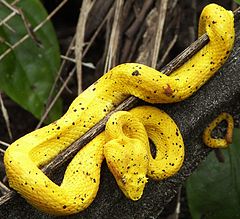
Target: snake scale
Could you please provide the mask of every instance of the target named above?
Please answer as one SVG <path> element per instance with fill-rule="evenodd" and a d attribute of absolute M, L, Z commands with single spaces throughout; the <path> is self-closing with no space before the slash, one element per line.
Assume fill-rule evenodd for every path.
<path fill-rule="evenodd" d="M 66 215 L 79 212 L 87 208 L 93 201 L 97 193 L 100 181 L 101 162 L 105 159 L 120 188 L 127 197 L 133 200 L 138 200 L 141 196 L 148 178 L 159 180 L 166 178 L 176 173 L 182 165 L 184 158 L 184 145 L 180 131 L 175 123 L 165 112 L 150 106 L 141 106 L 133 109 L 128 112 L 121 111 L 112 115 L 106 125 L 106 129 L 82 149 L 73 159 L 68 166 L 60 187 L 52 181 L 39 169 L 84 134 L 116 106 L 129 96 L 133 95 L 149 103 L 170 103 L 182 101 L 190 96 L 209 80 L 226 61 L 233 46 L 235 38 L 233 13 L 215 4 L 210 4 L 203 9 L 199 24 L 199 36 L 206 32 L 210 40 L 208 44 L 204 47 L 188 61 L 171 75 L 167 76 L 156 70 L 141 64 L 133 63 L 122 64 L 115 67 L 108 72 L 76 98 L 70 106 L 67 112 L 58 120 L 44 127 L 25 135 L 13 143 L 7 150 L 4 157 L 4 162 L 10 186 L 23 196 L 27 201 L 37 208 L 48 213 L 58 215 Z M 156 147 L 156 157 L 152 158 L 149 147 L 149 138 L 153 141 Z M 211 143 L 213 139 L 209 135 L 209 131 L 203 137 L 209 146 L 216 147 L 215 143 Z M 224 118 L 220 116 L 219 121 Z"/>

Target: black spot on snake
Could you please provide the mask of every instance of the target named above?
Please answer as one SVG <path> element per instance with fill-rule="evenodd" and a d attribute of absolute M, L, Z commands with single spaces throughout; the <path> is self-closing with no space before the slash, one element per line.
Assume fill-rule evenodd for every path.
<path fill-rule="evenodd" d="M 132 76 L 137 76 L 141 75 L 138 70 L 134 70 L 136 71 L 132 72 Z"/>

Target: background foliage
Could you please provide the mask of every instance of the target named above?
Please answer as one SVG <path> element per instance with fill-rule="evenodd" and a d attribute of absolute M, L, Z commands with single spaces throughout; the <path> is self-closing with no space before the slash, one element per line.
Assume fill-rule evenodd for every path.
<path fill-rule="evenodd" d="M 37 31 L 35 35 L 40 45 L 31 38 L 29 38 L 4 57 L 0 62 L 0 89 L 20 105 L 38 118 L 40 118 L 42 114 L 55 77 L 60 64 L 60 55 L 58 43 L 52 24 L 49 21 Z M 0 54 L 3 54 L 9 47 L 17 42 L 28 33 L 26 26 L 21 16 L 18 15 L 11 18 L 8 22 L 8 24 L 14 31 L 3 25 L 0 26 L 0 36 L 3 42 L 8 42 L 0 44 Z M 16 4 L 24 13 L 26 21 L 30 23 L 30 29 L 32 30 L 47 17 L 47 13 L 44 8 L 38 0 L 23 0 Z M 59 101 L 53 109 L 49 116 L 50 119 L 53 120 L 59 117 L 61 113 L 61 105 Z M 7 7 L 1 7 L 0 14 L 0 20 L 2 20 L 13 12 Z"/>
<path fill-rule="evenodd" d="M 209 219 L 220 219 L 240 218 L 240 177 L 239 173 L 240 159 L 240 129 L 235 129 L 234 136 L 233 144 L 226 149 L 222 150 L 225 159 L 225 163 L 220 163 L 216 158 L 216 157 L 213 151 L 199 167 L 198 170 L 193 173 L 190 177 L 187 182 L 187 194 L 188 202 L 191 214 L 194 219 L 198 219 L 202 218 Z"/>

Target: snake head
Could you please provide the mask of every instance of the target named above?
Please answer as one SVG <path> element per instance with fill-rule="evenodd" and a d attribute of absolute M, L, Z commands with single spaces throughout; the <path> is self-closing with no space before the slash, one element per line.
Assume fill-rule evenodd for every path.
<path fill-rule="evenodd" d="M 136 139 L 132 139 L 128 138 L 129 139 L 115 139 L 108 142 L 104 147 L 104 154 L 109 168 L 115 178 L 118 185 L 127 198 L 134 200 L 137 200 L 141 198 L 145 185 L 147 182 L 147 177 L 146 177 L 148 165 L 148 152 L 142 144 L 142 142 Z"/>

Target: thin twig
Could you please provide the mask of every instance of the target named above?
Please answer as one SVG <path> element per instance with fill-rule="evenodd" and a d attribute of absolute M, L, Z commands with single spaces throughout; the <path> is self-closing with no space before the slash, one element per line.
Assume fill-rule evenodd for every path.
<path fill-rule="evenodd" d="M 144 1 L 144 2 L 140 12 L 137 15 L 135 20 L 128 29 L 125 34 L 126 36 L 124 47 L 123 46 L 121 57 L 121 62 L 128 60 L 130 60 L 133 55 L 134 52 L 137 44 L 140 38 L 143 34 L 144 28 L 144 20 L 146 20 L 147 14 L 151 8 L 154 1 L 153 0 Z"/>
<path fill-rule="evenodd" d="M 33 29 L 33 32 L 36 32 L 37 31 L 45 25 L 63 6 L 68 0 L 63 0 L 47 17 L 46 19 L 45 19 L 40 23 Z M 6 56 L 14 49 L 20 45 L 26 40 L 30 37 L 28 33 L 27 35 L 24 36 L 14 44 L 13 44 L 11 48 L 9 48 L 4 52 L 0 55 L 0 61 Z"/>
<path fill-rule="evenodd" d="M 17 8 L 17 10 L 18 10 L 21 17 L 26 30 L 27 30 L 27 32 L 31 39 L 35 42 L 37 46 L 43 48 L 43 46 L 41 42 L 37 37 L 32 28 L 32 25 L 31 24 L 25 16 L 25 15 L 22 9 L 21 8 Z"/>
<path fill-rule="evenodd" d="M 92 44 L 98 35 L 100 31 L 103 27 L 106 22 L 112 14 L 113 12 L 113 8 L 111 8 L 108 13 L 107 13 L 105 17 L 101 23 L 98 27 L 88 43 L 83 52 L 83 56 L 82 54 L 83 58 L 87 53 Z"/>
<path fill-rule="evenodd" d="M 141 43 L 139 47 L 135 47 L 140 44 L 139 43 L 138 41 L 137 45 L 134 38 L 133 41 L 133 45 L 130 53 L 132 57 L 135 53 L 136 52 L 132 49 L 137 49 L 137 55 L 136 59 L 135 59 L 137 63 L 142 63 L 150 66 L 151 65 L 152 57 L 152 48 L 154 44 L 154 38 L 153 36 L 155 35 L 157 27 L 156 25 L 158 16 L 158 12 L 156 7 L 154 7 L 147 15 L 145 19 L 145 24 L 141 26 L 139 31 L 136 35 L 136 39 L 139 41 L 140 40 L 139 37 L 141 37 Z"/>
<path fill-rule="evenodd" d="M 10 24 L 4 23 L 1 25 L 5 27 L 13 33 L 15 34 L 17 32 L 9 25 Z"/>
<path fill-rule="evenodd" d="M 16 4 L 19 0 L 14 2 L 14 3 L 10 4 L 6 1 L 5 0 L 1 0 L 2 4 L 3 4 L 8 8 L 14 12 L 15 14 L 19 14 L 18 10 L 14 7 L 14 4 Z"/>
<path fill-rule="evenodd" d="M 8 133 L 10 140 L 12 140 L 13 136 L 12 138 L 12 134 L 10 124 L 9 116 L 6 108 L 5 107 L 2 97 L 1 92 L 0 93 L 0 105 L 3 117 L 5 121 Z"/>
<path fill-rule="evenodd" d="M 61 55 L 61 58 L 64 60 L 71 61 L 69 62 L 76 63 L 76 60 L 73 58 L 67 57 L 69 56 Z"/>
<path fill-rule="evenodd" d="M 10 144 L 0 140 L 0 144 L 6 146 L 6 147 L 10 146 Z"/>
<path fill-rule="evenodd" d="M 141 26 L 145 18 L 147 13 L 150 9 L 152 5 L 155 2 L 152 0 L 147 0 L 149 1 L 145 1 L 141 11 L 138 14 L 135 21 L 134 22 L 127 31 L 126 34 L 127 37 L 129 38 L 133 38 L 137 32 L 139 28 L 139 26 Z"/>
<path fill-rule="evenodd" d="M 12 10 L 12 13 L 11 13 L 6 17 L 2 20 L 0 22 L 0 26 L 4 25 L 5 27 L 6 25 L 6 29 L 7 27 L 10 31 L 15 32 L 15 30 L 7 24 L 7 21 L 11 19 L 13 17 L 18 14 L 19 16 L 19 14 L 18 10 L 14 7 L 14 4 L 18 2 L 19 1 L 14 1 L 16 2 L 12 3 L 12 5 L 8 4 L 6 1 L 2 0 L 1 1 L 2 3 L 11 10 Z"/>
<path fill-rule="evenodd" d="M 82 60 L 84 43 L 85 29 L 88 16 L 91 9 L 95 2 L 95 0 L 94 1 L 90 0 L 83 0 L 80 13 L 76 31 L 75 53 L 76 64 L 77 74 L 78 93 L 79 95 L 82 91 Z"/>
<path fill-rule="evenodd" d="M 14 190 L 10 190 L 9 192 L 0 197 L 0 206 L 5 203 L 9 201 L 17 195 L 17 192 Z"/>
<path fill-rule="evenodd" d="M 5 150 L 1 148 L 0 147 L 0 152 L 3 156 L 5 154 Z"/>
<path fill-rule="evenodd" d="M 1 193 L 5 195 L 6 194 L 11 191 L 11 190 L 0 181 L 0 191 L 3 192 Z"/>
<path fill-rule="evenodd" d="M 120 25 L 119 24 L 120 20 L 120 16 L 122 12 L 122 9 L 124 1 L 122 0 L 117 0 L 115 4 L 116 4 L 115 7 L 114 18 L 112 27 L 111 32 L 108 48 L 108 50 L 105 63 L 104 73 L 105 73 L 111 69 L 115 64 L 116 66 L 116 56 L 118 45 L 120 29 Z"/>
<path fill-rule="evenodd" d="M 164 54 L 157 65 L 157 67 L 161 66 L 164 62 L 167 57 L 168 57 L 169 53 L 175 44 L 178 38 L 178 33 L 176 33 L 168 46 Z"/>
<path fill-rule="evenodd" d="M 1 37 L 0 38 L 0 43 L 2 43 L 9 47 L 10 49 L 12 46 L 12 45 L 4 39 Z"/>
<path fill-rule="evenodd" d="M 76 60 L 72 58 L 62 55 L 61 54 L 61 58 L 71 62 L 74 63 L 76 63 Z M 82 62 L 82 65 L 89 68 L 94 69 L 95 69 L 94 65 L 92 63 Z"/>
<path fill-rule="evenodd" d="M 54 105 L 63 91 L 69 81 L 74 74 L 74 73 L 76 69 L 76 67 L 74 67 L 71 72 L 70 72 L 68 76 L 65 80 L 63 84 L 58 92 L 54 98 L 51 102 L 41 118 L 40 122 L 39 123 L 36 128 L 35 129 L 39 128 L 40 126 L 39 124 L 43 124 L 42 123 L 47 117 L 47 116 Z"/>
<path fill-rule="evenodd" d="M 159 9 L 158 23 L 157 28 L 155 39 L 155 41 L 153 49 L 153 54 L 152 58 L 151 67 L 156 68 L 159 52 L 162 39 L 163 31 L 163 29 L 165 21 L 167 9 L 168 0 L 163 0 L 165 1 L 161 1 L 161 3 Z"/>
<path fill-rule="evenodd" d="M 49 108 L 50 103 L 51 105 L 52 97 L 53 95 L 57 85 L 57 83 L 60 78 L 60 76 L 62 72 L 64 67 L 67 60 L 65 58 L 62 62 L 57 74 L 57 75 L 51 89 L 49 94 L 48 97 L 44 113 L 43 114 L 41 117 L 41 118 L 35 129 L 38 129 L 42 124 L 47 117 L 48 116 L 48 112 L 47 114 L 46 111 L 50 112 L 51 108 Z M 72 51 L 71 50 L 71 49 L 75 42 L 75 36 L 74 36 L 69 46 L 65 55 L 67 58 Z M 67 85 L 66 88 L 67 90 Z M 52 106 L 54 106 L 53 104 Z M 63 82 L 64 84 L 64 81 Z"/>
<path fill-rule="evenodd" d="M 176 212 L 175 210 L 176 214 L 176 218 L 178 219 L 181 212 L 181 194 L 182 186 L 180 186 L 179 189 L 177 201 Z"/>

